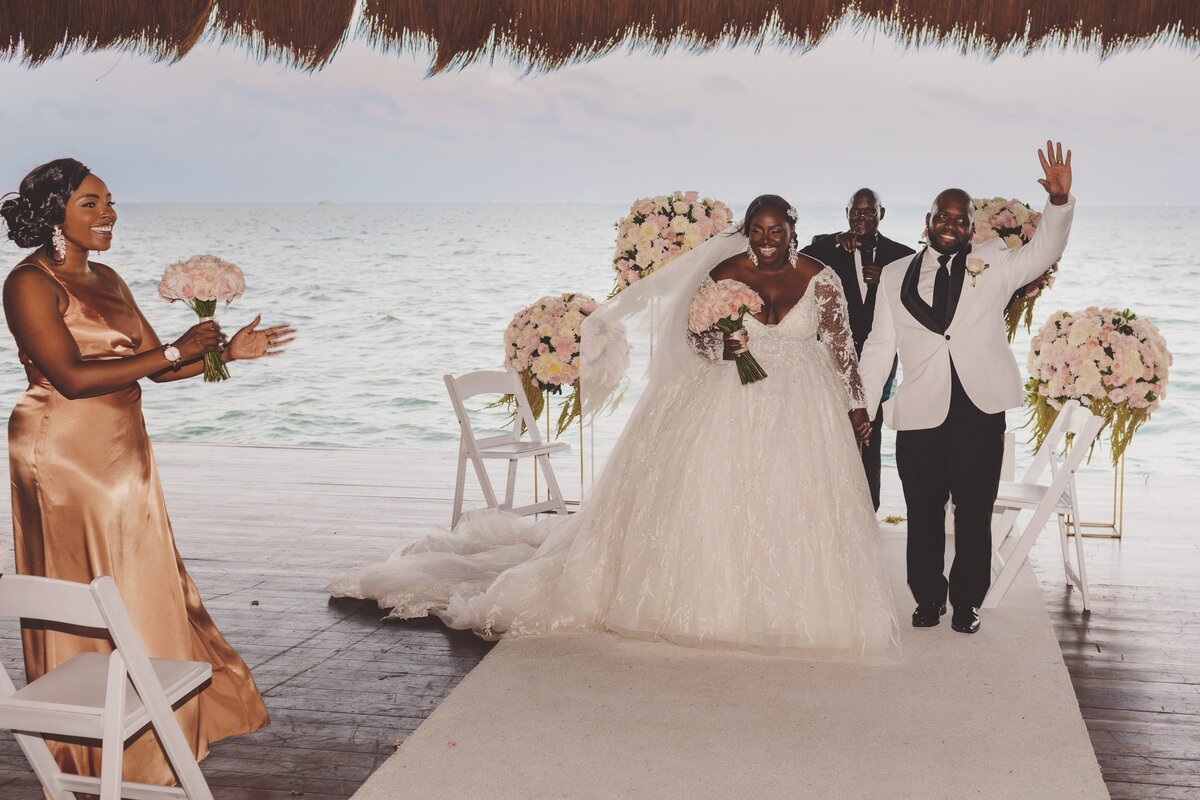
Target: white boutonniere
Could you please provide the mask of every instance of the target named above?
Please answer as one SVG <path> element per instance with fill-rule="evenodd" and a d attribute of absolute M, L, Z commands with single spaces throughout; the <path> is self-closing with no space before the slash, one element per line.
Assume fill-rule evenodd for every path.
<path fill-rule="evenodd" d="M 990 265 L 980 258 L 968 258 L 966 261 L 966 271 L 972 278 L 972 286 L 974 287 L 978 278 Z"/>

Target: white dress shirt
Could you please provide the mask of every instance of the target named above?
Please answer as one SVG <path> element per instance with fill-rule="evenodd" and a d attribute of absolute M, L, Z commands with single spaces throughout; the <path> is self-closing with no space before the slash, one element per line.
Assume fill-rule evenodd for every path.
<path fill-rule="evenodd" d="M 856 248 L 853 254 L 854 258 L 855 272 L 860 292 L 860 298 L 865 304 L 868 288 L 864 277 L 861 250 Z"/>

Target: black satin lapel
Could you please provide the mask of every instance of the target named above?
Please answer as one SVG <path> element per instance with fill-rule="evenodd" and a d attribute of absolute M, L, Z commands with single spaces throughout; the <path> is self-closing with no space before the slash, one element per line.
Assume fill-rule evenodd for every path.
<path fill-rule="evenodd" d="M 962 291 L 966 273 L 966 260 L 972 248 L 969 244 L 952 260 L 949 292 L 947 303 L 947 312 L 946 327 L 948 328 L 953 320 Z"/>
<path fill-rule="evenodd" d="M 917 289 L 919 281 L 921 264 L 925 253 L 923 249 L 913 257 L 906 272 L 901 289 L 901 299 L 904 306 L 915 319 L 931 331 L 941 334 L 943 330 L 934 317 L 932 308 L 923 301 L 919 294 Z"/>

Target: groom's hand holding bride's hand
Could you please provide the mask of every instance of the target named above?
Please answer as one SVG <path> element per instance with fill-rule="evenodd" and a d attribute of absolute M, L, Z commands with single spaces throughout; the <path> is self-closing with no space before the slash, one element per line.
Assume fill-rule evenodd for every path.
<path fill-rule="evenodd" d="M 1046 190 L 1053 205 L 1062 205 L 1067 202 L 1072 184 L 1071 152 L 1068 148 L 1064 159 L 1062 146 L 1061 142 L 1055 143 L 1049 140 L 1046 144 L 1045 154 L 1040 148 L 1038 152 L 1039 160 L 1045 175 L 1043 179 L 1037 180 Z"/>
<path fill-rule="evenodd" d="M 872 433 L 872 425 L 865 409 L 858 408 L 850 411 L 849 416 L 856 438 L 861 446 L 865 446 L 869 443 Z"/>

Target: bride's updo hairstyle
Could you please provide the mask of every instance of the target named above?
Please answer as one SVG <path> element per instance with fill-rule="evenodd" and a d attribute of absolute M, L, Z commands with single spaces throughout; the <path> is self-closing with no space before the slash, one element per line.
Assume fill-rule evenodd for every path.
<path fill-rule="evenodd" d="M 25 176 L 16 195 L 0 203 L 0 213 L 7 225 L 7 237 L 22 249 L 49 246 L 54 226 L 64 223 L 66 203 L 91 171 L 76 159 L 62 158 L 38 166 Z"/>
<path fill-rule="evenodd" d="M 774 211 L 788 219 L 792 228 L 792 241 L 799 247 L 796 225 L 798 215 L 795 208 L 781 196 L 773 194 L 764 194 L 755 198 L 748 206 L 742 224 L 738 230 L 744 236 L 749 237 L 751 225 L 754 218 L 758 213 L 764 210 Z"/>

